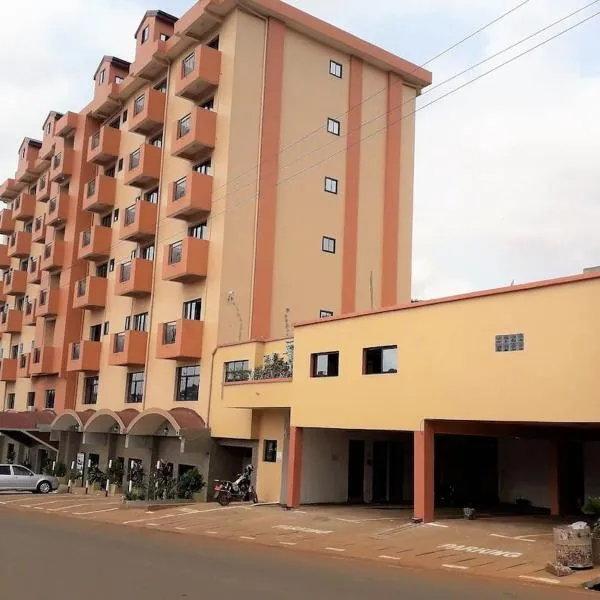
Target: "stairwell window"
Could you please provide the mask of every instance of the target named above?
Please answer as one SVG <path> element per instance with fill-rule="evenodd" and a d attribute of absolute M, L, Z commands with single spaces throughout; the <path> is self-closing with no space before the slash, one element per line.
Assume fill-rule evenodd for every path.
<path fill-rule="evenodd" d="M 496 335 L 495 340 L 495 352 L 505 352 L 524 351 L 524 334 L 519 333 L 517 334 L 510 334 Z"/>
<path fill-rule="evenodd" d="M 201 299 L 195 299 L 183 303 L 183 319 L 188 320 L 201 320 L 201 306 L 202 302 Z"/>
<path fill-rule="evenodd" d="M 324 236 L 322 239 L 322 251 L 328 253 L 335 254 L 336 250 L 336 241 L 335 239 L 330 237 Z"/>
<path fill-rule="evenodd" d="M 54 409 L 55 405 L 55 390 L 53 389 L 48 389 L 45 393 L 45 409 L 51 410 Z"/>
<path fill-rule="evenodd" d="M 264 440 L 263 453 L 263 461 L 266 462 L 273 463 L 277 462 L 277 440 Z"/>
<path fill-rule="evenodd" d="M 316 353 L 311 355 L 311 377 L 337 377 L 339 374 L 339 352 L 327 352 L 325 353 Z"/>
<path fill-rule="evenodd" d="M 183 137 L 188 134 L 191 130 L 191 121 L 192 119 L 191 114 L 189 114 L 182 118 L 178 122 L 177 135 L 178 139 Z"/>
<path fill-rule="evenodd" d="M 200 367 L 199 365 L 194 365 L 192 366 L 182 366 L 177 369 L 176 378 L 176 401 L 198 401 L 199 391 Z"/>
<path fill-rule="evenodd" d="M 334 119 L 330 118 L 328 118 L 327 123 L 327 131 L 330 133 L 334 135 L 339 136 L 341 131 L 341 126 L 340 122 Z"/>
<path fill-rule="evenodd" d="M 324 188 L 326 192 L 333 194 L 337 194 L 338 192 L 338 180 L 330 177 L 325 177 L 325 183 Z"/>
<path fill-rule="evenodd" d="M 397 373 L 397 346 L 386 346 L 382 347 L 365 348 L 363 351 L 363 374 L 367 375 L 376 374 L 386 374 Z"/>
<path fill-rule="evenodd" d="M 332 60 L 330 60 L 329 73 L 334 76 L 341 79 L 343 76 L 343 68 L 342 64 Z"/>

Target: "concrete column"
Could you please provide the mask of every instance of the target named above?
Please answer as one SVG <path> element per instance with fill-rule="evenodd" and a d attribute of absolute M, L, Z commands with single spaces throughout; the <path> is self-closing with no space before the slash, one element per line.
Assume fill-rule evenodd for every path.
<path fill-rule="evenodd" d="M 550 507 L 550 514 L 553 516 L 560 516 L 560 479 L 559 450 L 559 444 L 557 440 L 550 440 L 549 445 L 549 485 Z"/>
<path fill-rule="evenodd" d="M 289 508 L 298 508 L 300 505 L 302 473 L 302 452 L 303 428 L 295 427 L 291 426 L 290 431 L 287 482 L 287 489 L 286 506 Z"/>
<path fill-rule="evenodd" d="M 414 431 L 414 517 L 421 520 L 426 523 L 434 521 L 434 506 L 435 502 L 434 493 L 434 431 L 431 424 L 425 421 L 422 431 Z"/>

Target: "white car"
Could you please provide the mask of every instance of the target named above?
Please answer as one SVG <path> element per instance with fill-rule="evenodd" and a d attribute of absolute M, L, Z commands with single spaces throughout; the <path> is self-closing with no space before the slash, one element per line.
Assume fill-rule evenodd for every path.
<path fill-rule="evenodd" d="M 33 473 L 30 469 L 20 465 L 0 464 L 0 491 L 30 491 L 34 493 L 46 494 L 59 488 L 59 483 L 56 477 L 48 475 L 42 475 Z"/>

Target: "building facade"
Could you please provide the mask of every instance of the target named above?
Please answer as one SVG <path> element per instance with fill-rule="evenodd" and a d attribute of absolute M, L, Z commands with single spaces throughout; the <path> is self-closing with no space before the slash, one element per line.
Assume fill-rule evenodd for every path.
<path fill-rule="evenodd" d="M 104 56 L 95 71 L 92 101 L 83 109 L 47 115 L 41 141 L 25 138 L 19 152 L 16 175 L 0 185 L 0 196 L 6 205 L 0 214 L 0 233 L 8 236 L 8 244 L 0 246 L 2 358 L 0 364 L 0 434 L 0 461 L 8 456 L 38 466 L 48 455 L 70 464 L 79 453 L 103 467 L 111 458 L 136 459 L 149 466 L 158 458 L 225 476 L 256 452 L 258 429 L 271 427 L 268 414 L 260 424 L 246 412 L 215 401 L 212 394 L 222 366 L 214 359 L 220 347 L 252 340 L 290 337 L 292 322 L 393 305 L 410 300 L 412 203 L 416 95 L 432 81 L 430 73 L 277 0 L 200 0 L 181 19 L 160 11 L 148 11 L 137 29 L 134 61 Z"/>

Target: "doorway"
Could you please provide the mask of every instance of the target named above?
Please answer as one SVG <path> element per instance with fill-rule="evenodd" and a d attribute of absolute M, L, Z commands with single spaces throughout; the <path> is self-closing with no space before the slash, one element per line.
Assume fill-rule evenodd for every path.
<path fill-rule="evenodd" d="M 581 514 L 581 508 L 585 500 L 584 483 L 584 457 L 582 443 L 574 441 L 566 441 L 559 445 L 558 465 L 559 481 L 559 498 L 560 514 L 568 516 L 572 516 Z"/>
<path fill-rule="evenodd" d="M 388 446 L 388 442 L 384 441 L 375 441 L 373 444 L 373 457 L 372 480 L 372 503 L 386 503 L 388 500 L 388 463 L 389 459 Z"/>
<path fill-rule="evenodd" d="M 348 472 L 348 502 L 356 504 L 364 502 L 364 471 L 365 449 L 365 444 L 364 440 L 349 440 L 349 447 Z"/>

